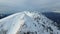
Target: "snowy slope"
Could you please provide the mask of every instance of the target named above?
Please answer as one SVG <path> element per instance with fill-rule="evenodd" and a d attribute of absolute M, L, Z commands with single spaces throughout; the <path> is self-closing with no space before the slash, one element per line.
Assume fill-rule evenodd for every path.
<path fill-rule="evenodd" d="M 0 34 L 60 34 L 60 32 L 57 27 L 55 23 L 54 25 L 54 22 L 49 19 L 41 14 L 33 12 L 22 12 L 14 14 L 2 19 L 0 19 Z"/>

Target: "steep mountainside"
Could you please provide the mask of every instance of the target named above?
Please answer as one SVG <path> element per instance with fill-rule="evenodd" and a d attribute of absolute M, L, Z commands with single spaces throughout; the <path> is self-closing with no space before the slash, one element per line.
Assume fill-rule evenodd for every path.
<path fill-rule="evenodd" d="M 60 34 L 60 32 L 57 27 L 56 24 L 57 26 L 56 22 L 54 22 L 49 19 L 41 14 L 33 12 L 19 12 L 21 13 L 16 13 L 5 18 L 1 19 L 0 20 L 0 34 Z"/>

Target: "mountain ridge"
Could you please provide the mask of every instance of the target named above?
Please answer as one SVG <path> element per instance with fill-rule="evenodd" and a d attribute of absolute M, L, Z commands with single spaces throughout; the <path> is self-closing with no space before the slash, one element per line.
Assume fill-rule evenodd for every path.
<path fill-rule="evenodd" d="M 0 25 L 1 29 L 0 27 L 0 33 L 3 34 L 31 34 L 29 33 L 34 34 L 59 34 L 60 31 L 58 29 L 54 24 L 54 22 L 41 14 L 34 12 L 19 12 L 21 13 L 17 13 L 12 15 L 0 20 Z M 7 31 L 4 33 L 2 32 Z M 2 25 L 3 25 L 3 26 L 2 27 Z"/>

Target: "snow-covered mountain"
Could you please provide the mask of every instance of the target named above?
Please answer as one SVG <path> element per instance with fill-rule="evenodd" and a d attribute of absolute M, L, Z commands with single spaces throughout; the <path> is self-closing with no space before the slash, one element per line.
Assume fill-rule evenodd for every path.
<path fill-rule="evenodd" d="M 60 34 L 60 32 L 57 27 L 56 24 L 57 26 L 56 22 L 54 22 L 46 17 L 40 13 L 32 12 L 19 12 L 21 13 L 16 13 L 5 18 L 1 19 L 0 20 L 0 34 Z"/>

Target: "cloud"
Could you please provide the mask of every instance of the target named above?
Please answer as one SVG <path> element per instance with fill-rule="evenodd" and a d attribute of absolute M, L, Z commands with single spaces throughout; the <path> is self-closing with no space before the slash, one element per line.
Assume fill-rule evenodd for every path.
<path fill-rule="evenodd" d="M 2 4 L 6 5 L 15 6 L 17 6 L 25 4 L 26 0 L 0 0 L 0 4 L 4 5 Z"/>
<path fill-rule="evenodd" d="M 16 11 L 19 10 L 17 11 L 22 10 L 30 10 L 28 9 L 34 10 L 38 10 L 42 8 L 45 9 L 49 9 L 54 10 L 59 9 L 60 11 L 60 0 L 0 0 L 0 5 L 1 9 L 0 7 L 0 13 L 3 11 L 4 13 L 5 11 L 6 10 L 16 10 Z M 5 9 L 6 7 L 7 9 Z M 12 8 L 13 8 L 14 9 L 12 9 Z M 17 9 L 17 8 L 18 8 L 19 9 Z M 7 12 L 9 11 L 6 11 Z M 4 11 L 3 10 L 4 9 Z"/>

